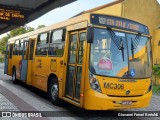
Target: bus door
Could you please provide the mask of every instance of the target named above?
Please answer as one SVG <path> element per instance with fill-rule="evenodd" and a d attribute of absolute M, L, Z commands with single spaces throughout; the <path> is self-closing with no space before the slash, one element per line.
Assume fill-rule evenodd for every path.
<path fill-rule="evenodd" d="M 9 49 L 9 45 L 7 45 L 6 48 L 5 61 L 4 70 L 4 74 L 8 74 L 8 61 Z"/>
<path fill-rule="evenodd" d="M 86 40 L 86 31 L 76 31 L 78 32 L 73 32 L 69 34 L 69 40 L 68 57 L 67 69 L 66 82 L 65 94 L 66 96 L 67 97 L 74 100 L 78 102 L 80 102 L 80 94 L 83 94 L 84 84 L 85 68 L 84 70 L 85 65 L 86 53 L 86 43 L 85 38 Z"/>
<path fill-rule="evenodd" d="M 10 45 L 7 45 L 6 49 L 5 60 L 4 73 L 5 74 L 12 75 L 12 54 L 13 48 L 13 44 L 8 44 Z"/>
<path fill-rule="evenodd" d="M 28 48 L 29 42 L 30 41 L 24 40 L 23 43 L 23 47 L 22 56 L 22 60 L 19 62 L 21 62 L 20 65 L 20 71 L 21 69 L 20 76 L 20 80 L 24 80 L 23 81 L 27 80 L 27 76 L 28 66 L 28 50 L 29 46 Z"/>
<path fill-rule="evenodd" d="M 37 39 L 33 38 L 30 38 L 29 41 L 29 47 L 28 60 L 27 74 L 27 84 L 29 85 L 33 84 L 31 83 L 32 81 L 32 72 L 34 68 L 35 67 L 31 67 L 34 65 L 31 65 L 35 63 L 33 62 L 34 60 L 34 52 L 35 40 Z"/>

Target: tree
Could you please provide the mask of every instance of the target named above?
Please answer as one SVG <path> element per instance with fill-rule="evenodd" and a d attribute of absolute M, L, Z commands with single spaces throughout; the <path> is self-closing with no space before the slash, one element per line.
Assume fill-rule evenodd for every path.
<path fill-rule="evenodd" d="M 157 79 L 158 80 L 157 78 L 160 78 L 160 65 L 154 65 L 153 68 L 153 73 L 154 77 L 153 75 L 155 81 L 154 84 L 157 85 L 158 83 Z"/>
<path fill-rule="evenodd" d="M 26 30 L 26 32 L 30 32 L 35 30 L 35 29 L 31 27 L 27 27 Z"/>
<path fill-rule="evenodd" d="M 8 35 L 6 36 L 2 38 L 1 37 L 0 44 L 1 48 L 0 46 L 0 52 L 1 54 L 5 54 L 6 49 L 6 45 L 8 41 L 8 39 L 11 37 Z"/>
<path fill-rule="evenodd" d="M 29 32 L 34 31 L 34 28 L 26 26 L 22 27 L 20 27 L 10 31 L 10 33 L 11 37 L 15 37 L 15 36 L 23 34 Z"/>
<path fill-rule="evenodd" d="M 10 31 L 7 35 L 7 36 L 4 37 L 0 39 L 0 53 L 3 54 L 4 54 L 4 51 L 6 51 L 6 45 L 8 41 L 9 38 L 17 36 L 28 32 L 34 31 L 35 29 L 31 27 L 25 26 L 21 27 L 20 27 Z"/>
<path fill-rule="evenodd" d="M 36 28 L 39 29 L 47 26 L 43 25 L 40 25 Z"/>

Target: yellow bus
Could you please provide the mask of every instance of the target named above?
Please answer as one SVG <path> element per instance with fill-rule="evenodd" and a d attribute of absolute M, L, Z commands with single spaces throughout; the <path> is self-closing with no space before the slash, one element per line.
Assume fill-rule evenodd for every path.
<path fill-rule="evenodd" d="M 51 102 L 56 105 L 60 104 L 60 100 L 64 100 L 79 107 L 90 110 L 100 110 L 132 108 L 141 108 L 146 107 L 149 105 L 152 94 L 151 86 L 152 60 L 150 37 L 148 27 L 138 22 L 115 16 L 92 13 L 86 13 L 74 17 L 62 22 L 43 28 L 9 39 L 8 42 L 5 63 L 5 68 L 4 72 L 12 77 L 13 83 L 16 83 L 19 79 L 29 85 L 30 85 L 40 89 L 48 93 Z"/>

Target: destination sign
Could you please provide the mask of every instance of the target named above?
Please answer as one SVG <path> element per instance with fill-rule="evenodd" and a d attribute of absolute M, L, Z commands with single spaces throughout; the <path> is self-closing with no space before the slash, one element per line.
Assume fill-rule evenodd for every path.
<path fill-rule="evenodd" d="M 24 24 L 27 19 L 26 15 L 26 11 L 22 10 L 18 10 L 14 9 L 15 10 L 11 9 L 5 8 L 0 7 L 0 22 L 9 24 L 22 25 Z"/>
<path fill-rule="evenodd" d="M 136 32 L 143 34 L 149 34 L 149 32 L 148 27 L 144 25 L 134 21 L 123 18 L 121 18 L 113 16 L 104 15 L 92 14 L 91 17 L 91 23 L 96 25 L 105 26 L 122 29 L 131 31 Z"/>

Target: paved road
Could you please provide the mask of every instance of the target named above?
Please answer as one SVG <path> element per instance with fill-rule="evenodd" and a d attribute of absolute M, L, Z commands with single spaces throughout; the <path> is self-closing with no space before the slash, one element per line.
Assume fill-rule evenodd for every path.
<path fill-rule="evenodd" d="M 64 102 L 62 106 L 55 106 L 51 104 L 47 97 L 46 93 L 35 88 L 31 87 L 28 86 L 22 83 L 21 82 L 17 84 L 13 84 L 11 80 L 11 77 L 3 74 L 3 64 L 0 64 L 0 111 L 54 111 L 56 112 L 52 112 L 53 116 L 59 116 L 57 117 L 48 117 L 38 118 L 38 120 L 41 119 L 61 119 L 70 120 L 75 119 L 82 120 L 86 119 L 91 120 L 91 119 L 95 120 L 99 120 L 114 119 L 114 120 L 121 119 L 127 119 L 144 120 L 148 119 L 149 120 L 151 119 L 160 120 L 160 118 L 156 117 L 153 118 L 149 117 L 130 117 L 132 118 L 127 117 L 123 118 L 123 117 L 116 118 L 110 117 L 106 117 L 106 115 L 109 115 L 113 113 L 117 115 L 117 111 L 93 111 L 89 112 L 76 107 L 68 103 Z M 160 96 L 154 95 L 152 97 L 151 103 L 149 107 L 145 109 L 140 109 L 124 110 L 128 113 L 132 111 L 159 111 L 159 115 L 160 113 Z M 81 111 L 81 115 L 75 111 Z M 45 116 L 47 116 L 47 113 L 44 113 Z M 88 117 L 88 116 L 92 116 L 93 117 Z M 34 118 L 29 118 L 31 119 L 33 119 Z M 29 119 L 28 118 L 24 118 L 27 119 Z"/>

